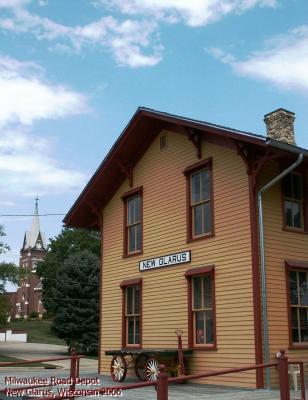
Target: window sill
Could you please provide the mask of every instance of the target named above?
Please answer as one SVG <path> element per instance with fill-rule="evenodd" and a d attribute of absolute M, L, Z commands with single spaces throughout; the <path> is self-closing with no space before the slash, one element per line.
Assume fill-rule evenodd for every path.
<path fill-rule="evenodd" d="M 187 239 L 187 243 L 189 243 L 197 241 L 206 239 L 215 237 L 215 233 L 212 233 L 208 234 L 200 236 L 195 237 L 191 237 Z"/>
<path fill-rule="evenodd" d="M 137 252 L 131 253 L 123 254 L 123 258 L 127 258 L 137 256 L 139 256 L 143 254 L 143 251 L 142 250 Z"/>
<path fill-rule="evenodd" d="M 308 235 L 308 231 L 306 231 L 302 229 L 298 229 L 286 227 L 282 227 L 282 230 L 286 232 L 301 234 Z"/>
<path fill-rule="evenodd" d="M 137 349 L 142 349 L 142 345 L 129 345 L 122 347 L 123 352 L 124 351 L 127 351 Z"/>
<path fill-rule="evenodd" d="M 193 345 L 193 348 L 192 346 L 191 350 L 195 350 L 210 351 L 217 351 L 217 347 L 215 343 L 214 345 Z"/>

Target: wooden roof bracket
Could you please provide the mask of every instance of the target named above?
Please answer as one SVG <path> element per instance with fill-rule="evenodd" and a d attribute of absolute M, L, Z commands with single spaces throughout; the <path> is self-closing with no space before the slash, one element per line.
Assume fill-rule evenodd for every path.
<path fill-rule="evenodd" d="M 91 212 L 95 217 L 94 216 L 94 220 L 90 225 L 90 227 L 95 226 L 96 226 L 100 227 L 102 216 L 102 208 L 100 204 L 98 202 L 90 201 L 91 202 L 87 202 L 91 210 Z"/>
<path fill-rule="evenodd" d="M 237 149 L 237 153 L 243 160 L 246 166 L 246 171 L 248 175 L 252 175 L 253 183 L 253 187 L 257 186 L 256 185 L 256 179 L 262 167 L 266 162 L 277 159 L 281 157 L 281 154 L 275 154 L 271 152 L 271 151 L 267 149 L 263 156 L 260 158 L 256 160 L 252 160 L 252 159 L 249 155 L 249 150 L 241 143 L 235 140 L 232 141 L 235 145 Z"/>
<path fill-rule="evenodd" d="M 201 132 L 195 129 L 191 128 L 183 127 L 184 128 L 189 140 L 192 142 L 196 150 L 196 154 L 198 159 L 200 159 L 202 158 L 202 154 L 201 147 L 202 143 Z"/>
<path fill-rule="evenodd" d="M 259 172 L 264 164 L 269 161 L 275 160 L 283 156 L 280 154 L 275 154 L 271 152 L 268 150 L 267 149 L 263 156 L 259 159 L 252 162 L 253 180 L 253 187 L 257 186 L 256 185 L 256 179 L 257 177 Z"/>
<path fill-rule="evenodd" d="M 251 175 L 253 171 L 252 172 L 252 167 L 250 159 L 249 160 L 248 150 L 244 145 L 236 140 L 232 140 L 232 141 L 236 148 L 237 152 L 237 154 L 241 157 L 244 162 L 246 166 L 246 171 L 248 175 Z"/>
<path fill-rule="evenodd" d="M 116 161 L 120 167 L 122 174 L 123 172 L 128 180 L 128 182 L 130 187 L 133 187 L 133 168 L 131 164 L 127 163 L 123 163 L 121 160 L 117 159 Z"/>

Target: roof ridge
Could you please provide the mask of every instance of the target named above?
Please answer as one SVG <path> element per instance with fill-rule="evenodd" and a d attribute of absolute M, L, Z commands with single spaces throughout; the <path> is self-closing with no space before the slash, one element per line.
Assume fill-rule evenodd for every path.
<path fill-rule="evenodd" d="M 186 117 L 176 114 L 161 111 L 147 107 L 139 106 L 136 112 L 141 111 L 146 111 L 154 113 L 159 115 L 163 115 L 171 117 L 177 118 L 188 121 L 202 124 L 208 126 L 226 130 L 233 132 L 249 135 L 263 139 L 267 139 L 265 135 L 258 134 L 243 130 L 237 129 L 214 123 L 208 122 L 206 121 L 193 118 Z"/>

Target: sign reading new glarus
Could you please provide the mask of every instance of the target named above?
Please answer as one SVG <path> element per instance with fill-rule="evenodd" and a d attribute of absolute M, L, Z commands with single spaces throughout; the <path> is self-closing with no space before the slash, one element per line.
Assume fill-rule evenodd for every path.
<path fill-rule="evenodd" d="M 145 260 L 139 262 L 139 271 L 143 271 L 155 268 L 165 267 L 167 266 L 181 264 L 191 262 L 191 251 L 184 251 L 186 252 L 181 252 L 168 255 L 151 259 Z"/>

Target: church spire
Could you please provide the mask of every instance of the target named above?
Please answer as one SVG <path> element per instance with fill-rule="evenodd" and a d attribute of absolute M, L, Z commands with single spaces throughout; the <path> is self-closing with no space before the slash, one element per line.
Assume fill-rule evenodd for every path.
<path fill-rule="evenodd" d="M 31 233 L 32 237 L 36 236 L 36 234 L 40 232 L 40 226 L 38 208 L 38 202 L 39 200 L 38 195 L 35 199 L 34 215 L 33 216 L 31 228 Z"/>
<path fill-rule="evenodd" d="M 38 208 L 38 202 L 39 200 L 38 195 L 35 199 L 35 204 L 33 217 L 31 226 L 30 231 L 25 232 L 25 237 L 24 241 L 23 250 L 31 249 L 40 250 L 45 250 L 46 246 L 44 236 L 40 229 L 39 213 Z"/>
<path fill-rule="evenodd" d="M 38 216 L 38 203 L 39 199 L 37 194 L 37 197 L 35 199 L 35 209 L 34 214 Z"/>

